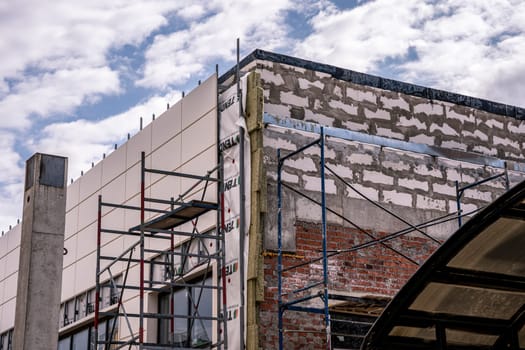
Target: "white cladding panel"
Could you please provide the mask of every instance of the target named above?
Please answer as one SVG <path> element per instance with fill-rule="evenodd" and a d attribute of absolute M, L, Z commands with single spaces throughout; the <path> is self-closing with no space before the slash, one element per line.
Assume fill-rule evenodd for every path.
<path fill-rule="evenodd" d="M 68 252 L 64 257 L 63 277 L 61 299 L 65 301 L 94 287 L 95 283 L 98 195 L 101 193 L 103 202 L 140 206 L 140 162 L 141 152 L 146 152 L 146 167 L 151 168 L 203 175 L 217 164 L 216 138 L 217 134 L 216 122 L 217 80 L 213 75 L 168 110 L 146 126 L 129 140 L 111 153 L 69 186 L 66 205 L 66 232 L 65 247 Z M 19 225 L 0 238 L 0 332 L 10 329 L 14 323 L 15 301 L 21 226 Z M 196 181 L 157 175 L 146 174 L 146 195 L 166 199 L 178 196 L 184 188 Z M 103 227 L 126 230 L 140 223 L 139 211 L 104 208 Z M 136 237 L 111 237 L 103 235 L 104 255 L 119 255 L 133 243 L 137 241 Z M 129 281 L 138 284 L 138 269 L 136 265 L 130 270 Z M 208 188 L 206 200 L 216 201 L 216 186 Z M 198 225 L 203 228 L 212 226 L 214 221 L 207 217 Z M 134 300 L 125 304 L 129 312 L 139 312 L 135 308 L 137 304 Z M 125 300 L 136 299 L 137 291 L 126 291 Z M 112 273 L 117 274 L 126 267 L 124 263 L 118 263 Z M 155 241 L 147 245 L 161 249 L 166 243 Z M 126 335 L 125 326 L 120 323 L 120 335 Z"/>

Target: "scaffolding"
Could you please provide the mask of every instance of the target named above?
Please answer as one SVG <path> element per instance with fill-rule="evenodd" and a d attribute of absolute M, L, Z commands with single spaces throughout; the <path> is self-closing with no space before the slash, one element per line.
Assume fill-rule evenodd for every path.
<path fill-rule="evenodd" d="M 294 151 L 283 154 L 281 150 L 277 149 L 277 241 L 278 249 L 277 260 L 278 296 L 278 316 L 279 350 L 285 349 L 284 342 L 285 333 L 298 331 L 284 328 L 284 312 L 304 312 L 324 315 L 323 321 L 325 329 L 322 333 L 326 334 L 326 348 L 331 350 L 331 338 L 334 334 L 331 329 L 330 310 L 329 300 L 350 301 L 355 298 L 344 295 L 338 295 L 329 291 L 329 259 L 340 254 L 349 253 L 379 245 L 393 252 L 414 265 L 419 266 L 419 262 L 387 243 L 395 239 L 413 232 L 423 236 L 438 247 L 443 243 L 422 230 L 429 227 L 460 219 L 477 211 L 462 213 L 458 205 L 458 211 L 446 214 L 416 225 L 412 224 L 392 211 L 367 197 L 325 163 L 325 140 L 327 136 L 338 137 L 339 133 L 329 128 L 330 134 L 326 134 L 324 126 L 307 130 L 320 136 L 319 137 Z M 283 220 L 282 216 L 283 206 L 283 188 L 321 207 L 321 244 L 320 257 L 287 267 L 283 267 Z M 361 198 L 405 224 L 406 228 L 400 230 L 381 237 L 377 237 L 346 217 L 326 205 L 325 177 L 328 173 L 360 196 Z M 283 182 L 282 175 L 283 167 L 286 161 L 310 148 L 319 146 L 320 180 L 320 201 L 300 190 Z M 366 242 L 352 246 L 346 249 L 328 250 L 327 213 L 337 217 L 370 239 Z M 283 274 L 322 261 L 322 275 L 320 279 L 299 288 L 289 288 L 287 292 L 283 293 L 286 280 Z M 508 177 L 505 172 L 480 182 L 481 183 L 506 175 L 508 189 Z M 320 299 L 322 305 L 311 303 L 314 299 Z M 265 120 L 273 120 L 268 115 Z M 304 295 L 309 291 L 313 291 L 310 295 Z"/>
<path fill-rule="evenodd" d="M 135 348 L 141 349 L 188 348 L 191 340 L 193 346 L 204 346 L 208 348 L 227 349 L 227 322 L 226 318 L 224 235 L 221 228 L 221 208 L 219 203 L 205 201 L 208 188 L 215 183 L 219 199 L 222 171 L 220 157 L 219 164 L 202 176 L 184 173 L 146 168 L 145 152 L 141 152 L 141 173 L 140 206 L 134 206 L 104 202 L 100 195 L 98 204 L 97 246 L 94 336 L 93 343 L 106 349 Z M 146 197 L 146 174 L 181 178 L 192 182 L 188 189 L 175 198 L 164 199 Z M 140 222 L 126 231 L 105 227 L 103 223 L 103 210 L 123 210 L 140 216 Z M 169 295 L 168 312 L 145 310 L 145 292 Z M 106 340 L 98 334 L 98 323 L 108 318 L 118 319 L 129 334 L 129 338 L 115 337 L 117 323 L 113 322 L 111 333 Z M 108 242 L 112 237 L 107 236 L 129 237 L 132 243 L 118 255 L 106 255 L 104 242 Z M 146 341 L 145 336 L 145 324 L 151 320 L 160 330 L 161 324 L 169 331 L 162 341 Z M 108 282 L 101 282 L 108 279 L 117 307 L 101 310 L 101 288 Z M 206 232 L 200 232 L 197 225 L 200 217 L 215 213 L 216 223 L 214 228 Z M 191 290 L 188 296 L 188 312 L 180 312 L 175 296 L 177 290 Z M 215 312 L 202 312 L 200 305 L 206 296 L 215 294 Z M 130 302 L 123 299 L 137 294 L 138 312 L 126 310 Z M 138 267 L 140 276 L 138 281 L 130 281 L 130 270 Z M 182 323 L 187 325 L 186 334 L 177 333 L 175 325 Z M 196 339 L 188 340 L 194 329 L 204 330 L 204 334 L 196 334 Z M 207 333 L 214 322 L 216 327 L 215 335 Z M 154 249 L 159 245 L 163 249 Z M 125 266 L 121 274 L 122 266 L 122 262 Z M 199 280 L 193 279 L 198 274 Z"/>
<path fill-rule="evenodd" d="M 505 183 L 505 189 L 507 192 L 510 188 L 510 183 L 509 179 L 507 166 L 507 162 L 504 162 L 504 171 L 500 173 L 480 180 L 460 187 L 459 181 L 455 180 L 456 194 L 456 201 L 458 217 L 457 216 L 458 223 L 458 227 L 462 227 L 462 217 L 465 215 L 461 215 L 462 211 L 461 200 L 465 191 L 481 185 L 487 182 L 497 180 L 495 179 L 503 178 Z"/>

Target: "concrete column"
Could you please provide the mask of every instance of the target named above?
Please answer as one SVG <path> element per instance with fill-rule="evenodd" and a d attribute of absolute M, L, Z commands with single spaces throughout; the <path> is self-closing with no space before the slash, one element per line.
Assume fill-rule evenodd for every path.
<path fill-rule="evenodd" d="M 20 255 L 16 305 L 16 311 L 13 344 L 15 350 L 50 350 L 57 349 L 59 313 L 60 305 L 64 242 L 67 166 L 67 158 L 51 155 L 36 153 L 26 163 L 26 173 Z"/>

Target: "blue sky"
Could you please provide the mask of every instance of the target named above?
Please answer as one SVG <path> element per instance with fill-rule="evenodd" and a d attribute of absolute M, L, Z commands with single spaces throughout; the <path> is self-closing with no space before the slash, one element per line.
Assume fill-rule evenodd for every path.
<path fill-rule="evenodd" d="M 35 151 L 69 156 L 69 177 L 74 179 L 101 159 L 103 153 L 109 153 L 115 143 L 121 144 L 128 134 L 137 132 L 140 116 L 148 123 L 153 113 L 158 114 L 180 99 L 181 92 L 190 90 L 214 71 L 216 63 L 222 73 L 235 64 L 236 37 L 241 39 L 241 56 L 259 48 L 339 66 L 346 68 L 524 107 L 525 75 L 525 2 L 521 0 L 377 0 L 373 1 L 253 0 L 147 0 L 57 0 L 50 2 L 31 0 L 18 0 L 0 3 L 0 50 L 3 59 L 0 68 L 0 161 L 0 230 L 6 230 L 21 217 L 24 161 Z"/>

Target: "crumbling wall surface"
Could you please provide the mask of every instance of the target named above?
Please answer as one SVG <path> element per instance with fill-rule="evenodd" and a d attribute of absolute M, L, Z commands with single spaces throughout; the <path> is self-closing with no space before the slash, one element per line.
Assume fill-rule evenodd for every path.
<path fill-rule="evenodd" d="M 394 149 L 328 137 L 325 149 L 325 191 L 327 198 L 327 207 L 343 217 L 328 212 L 328 221 L 343 225 L 350 225 L 349 220 L 364 228 L 390 232 L 406 228 L 407 224 L 367 201 L 353 188 L 372 201 L 380 204 L 412 224 L 418 224 L 456 212 L 456 180 L 462 186 L 502 173 L 503 169 Z M 264 149 L 268 186 L 268 212 L 266 223 L 265 248 L 277 249 L 277 148 L 284 155 L 313 141 L 318 135 L 303 133 L 290 129 L 267 126 L 264 135 Z M 319 202 L 321 185 L 320 148 L 313 146 L 284 162 L 281 175 L 283 183 Z M 295 251 L 295 230 L 294 225 L 296 220 L 320 222 L 321 218 L 320 206 L 313 201 L 283 186 L 282 196 L 283 216 L 283 246 L 286 251 Z M 487 205 L 505 191 L 505 176 L 501 177 L 465 191 L 460 206 L 465 214 Z M 442 224 L 428 227 L 425 231 L 437 239 L 444 239 L 457 229 L 457 222 L 452 220 Z M 525 179 L 525 173 L 517 171 L 508 171 L 511 186 Z"/>
<path fill-rule="evenodd" d="M 343 250 L 372 240 L 369 236 L 353 228 L 330 224 L 327 228 L 330 238 L 327 248 L 333 255 L 329 259 L 329 290 L 338 294 L 358 296 L 383 296 L 392 297 L 416 270 L 419 264 L 437 248 L 438 244 L 422 237 L 414 236 L 404 236 L 397 239 L 357 251 L 333 254 L 336 250 Z M 285 343 L 287 349 L 325 349 L 324 323 L 322 315 L 292 312 L 286 311 L 284 315 Z M 265 259 L 265 282 L 268 286 L 265 291 L 265 299 L 260 308 L 260 324 L 265 331 L 261 332 L 261 342 L 265 349 L 277 349 L 278 337 L 277 320 L 278 316 L 277 305 L 277 259 L 276 254 L 267 253 Z M 295 223 L 296 241 L 296 253 L 283 256 L 283 264 L 285 268 L 321 258 L 321 224 L 299 221 Z M 322 261 L 318 261 L 287 272 L 283 276 L 283 293 L 290 293 L 294 289 L 321 281 L 323 272 Z M 306 292 L 288 295 L 295 299 L 321 291 L 317 289 Z M 367 233 L 378 238 L 385 237 L 385 232 L 368 231 Z M 311 299 L 310 306 L 319 306 L 320 298 Z M 405 257 L 395 252 L 402 252 Z M 285 296 L 284 301 L 291 300 Z"/>
<path fill-rule="evenodd" d="M 291 118 L 417 144 L 425 144 L 439 149 L 461 151 L 462 156 L 455 158 L 453 152 L 440 156 L 329 137 L 325 140 L 325 189 L 328 212 L 328 250 L 346 249 L 402 230 L 414 225 L 440 220 L 444 222 L 402 236 L 386 243 L 390 248 L 378 244 L 356 252 L 339 254 L 328 260 L 330 293 L 363 296 L 393 296 L 423 261 L 459 227 L 456 217 L 456 181 L 463 186 L 503 173 L 504 169 L 470 161 L 468 155 L 509 163 L 508 175 L 511 186 L 525 179 L 525 122 L 446 102 L 434 101 L 363 86 L 335 79 L 327 74 L 260 60 L 258 66 L 263 87 L 265 112 L 278 117 Z M 285 267 L 320 256 L 321 247 L 321 172 L 319 147 L 313 146 L 284 161 L 282 168 L 282 233 Z M 283 156 L 314 141 L 319 135 L 267 124 L 263 135 L 264 165 L 266 170 L 268 211 L 265 219 L 264 242 L 265 256 L 264 263 L 265 294 L 260 306 L 261 348 L 277 348 L 277 212 L 277 148 Z M 300 348 L 305 341 L 313 348 L 324 348 L 315 342 L 323 338 L 323 320 L 315 315 L 286 311 L 285 316 L 285 329 L 296 329 L 300 324 L 301 332 L 286 332 L 286 348 Z M 505 175 L 465 191 L 461 201 L 462 211 L 467 213 L 487 205 L 505 192 Z M 322 275 L 322 264 L 316 262 L 284 275 L 284 291 L 302 287 Z M 375 202 L 398 216 L 377 207 Z M 371 200 L 364 199 L 356 190 Z"/>
<path fill-rule="evenodd" d="M 389 138 L 496 157 L 507 160 L 525 161 L 525 121 L 486 112 L 482 110 L 437 100 L 433 100 L 361 85 L 334 78 L 328 74 L 268 61 L 259 61 L 258 65 L 265 94 L 265 112 L 282 117 L 288 117 L 318 123 L 322 125 L 343 128 Z"/>

